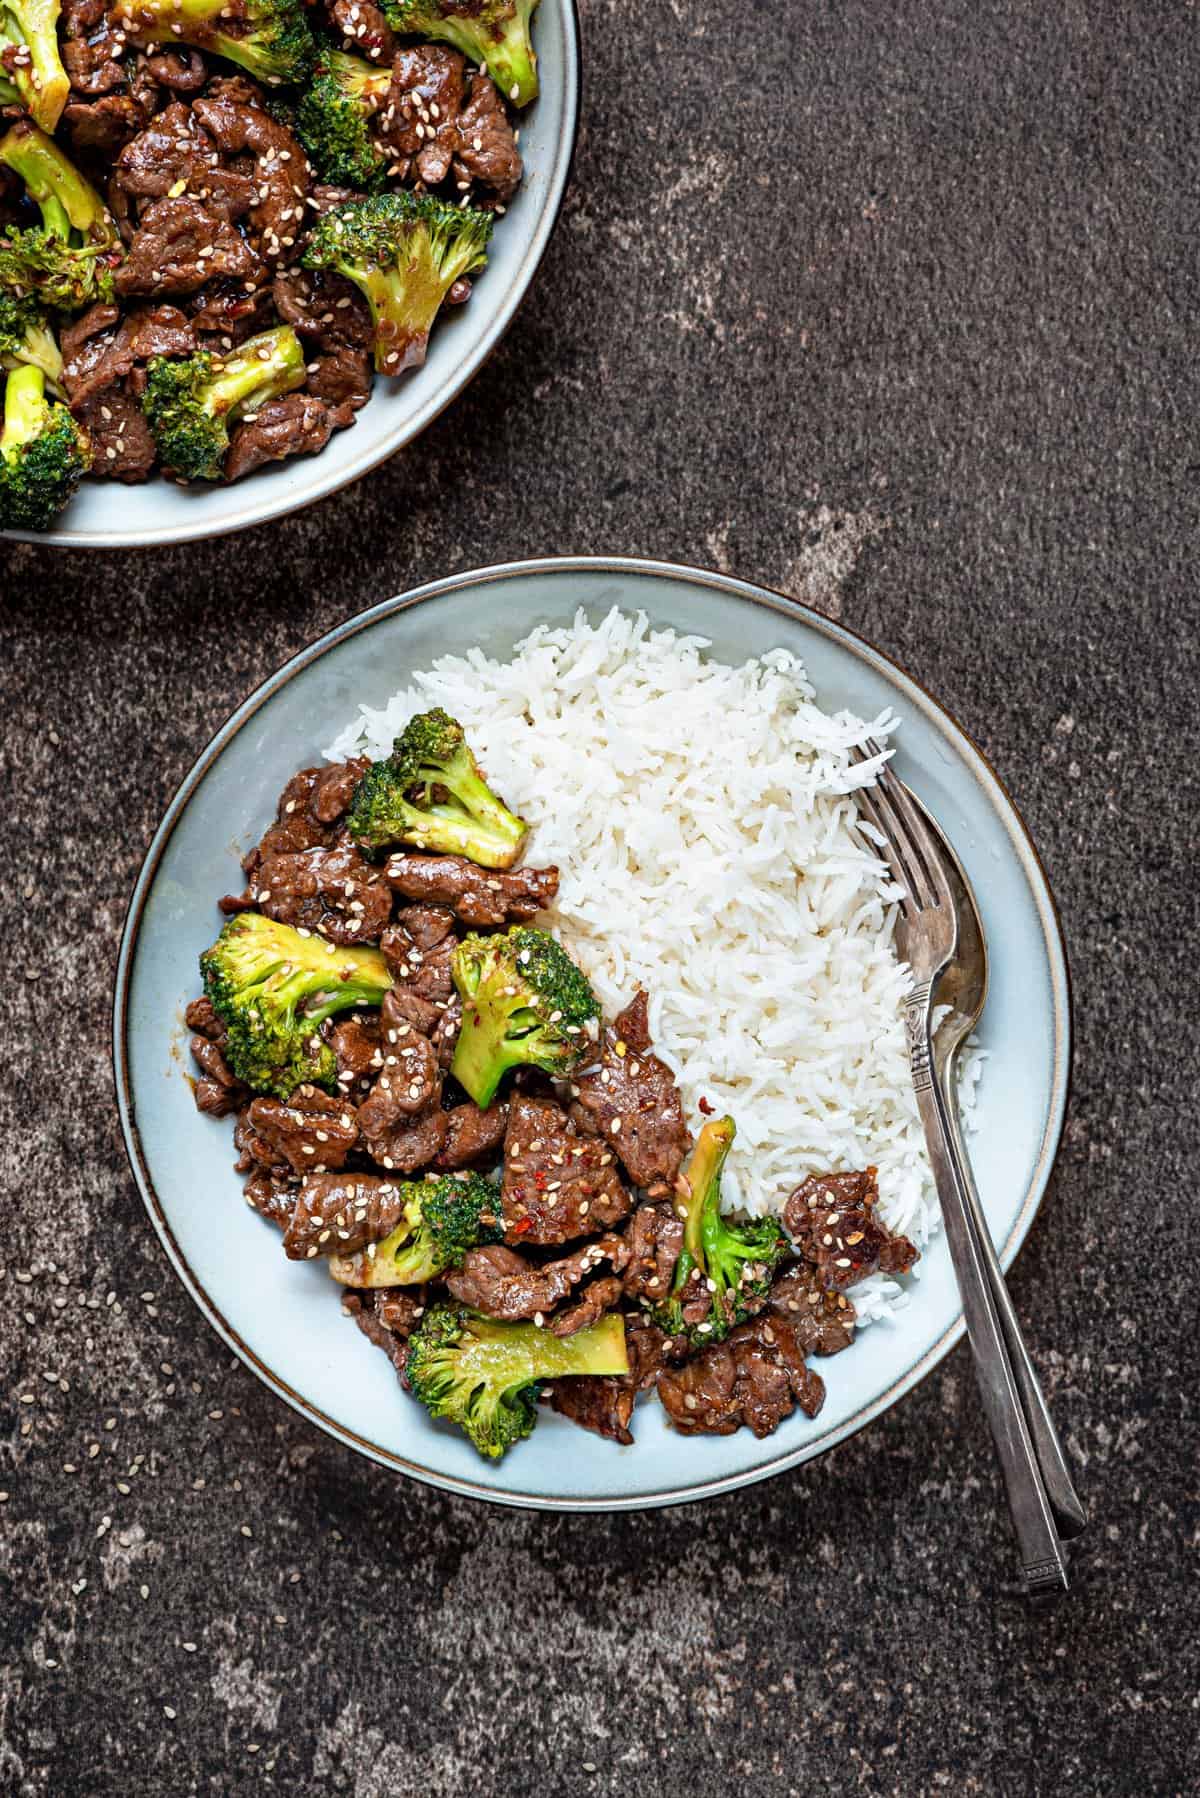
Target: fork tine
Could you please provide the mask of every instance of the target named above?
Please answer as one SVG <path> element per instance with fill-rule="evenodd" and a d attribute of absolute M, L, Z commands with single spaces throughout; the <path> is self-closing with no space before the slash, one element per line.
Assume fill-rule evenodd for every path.
<path fill-rule="evenodd" d="M 935 839 L 918 807 L 904 785 L 888 766 L 881 771 L 879 782 L 900 819 L 911 850 L 921 863 L 929 886 L 932 905 L 951 904 L 951 883 L 945 861 Z"/>
<path fill-rule="evenodd" d="M 869 789 L 859 789 L 854 795 L 855 803 L 884 838 L 884 846 L 871 845 L 886 863 L 892 879 L 897 886 L 903 890 L 904 898 L 898 902 L 903 913 L 912 908 L 914 891 L 912 877 L 904 862 L 893 835 L 881 818 L 873 802 L 873 792 Z"/>

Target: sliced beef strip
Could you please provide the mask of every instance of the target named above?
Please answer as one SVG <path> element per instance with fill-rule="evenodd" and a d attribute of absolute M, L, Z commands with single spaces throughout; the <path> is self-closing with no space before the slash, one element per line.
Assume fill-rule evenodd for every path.
<path fill-rule="evenodd" d="M 844 1294 L 831 1289 L 814 1266 L 806 1262 L 790 1264 L 773 1282 L 767 1302 L 768 1312 L 779 1312 L 792 1327 L 805 1355 L 833 1355 L 850 1346 L 854 1338 L 856 1314 L 853 1304 Z"/>
<path fill-rule="evenodd" d="M 588 1285 L 574 1302 L 548 1321 L 547 1329 L 559 1338 L 567 1338 L 597 1322 L 605 1313 L 614 1309 L 622 1296 L 622 1284 L 619 1275 L 600 1276 Z"/>
<path fill-rule="evenodd" d="M 402 909 L 396 920 L 379 936 L 379 946 L 398 986 L 403 988 L 440 1010 L 452 996 L 451 960 L 456 945 L 453 937 L 449 935 L 423 949 L 414 938 L 405 922 L 405 913 Z"/>
<path fill-rule="evenodd" d="M 429 43 L 400 49 L 393 59 L 391 83 L 383 106 L 374 117 L 374 129 L 381 147 L 392 160 L 392 171 L 398 178 L 436 187 L 446 179 L 460 141 L 457 121 L 463 105 L 465 62 L 463 55 L 445 46 Z"/>
<path fill-rule="evenodd" d="M 283 1245 L 288 1258 L 298 1260 L 324 1256 L 356 1254 L 368 1244 L 383 1240 L 400 1222 L 404 1207 L 398 1184 L 378 1176 L 352 1172 L 307 1174 L 301 1183 Z"/>
<path fill-rule="evenodd" d="M 367 1148 L 372 1158 L 387 1170 L 412 1175 L 431 1166 L 443 1147 L 447 1133 L 446 1114 L 436 1106 L 414 1119 L 400 1119 L 380 1135 L 367 1139 Z"/>
<path fill-rule="evenodd" d="M 546 1391 L 553 1408 L 580 1426 L 609 1439 L 628 1445 L 633 1439 L 629 1426 L 637 1392 L 653 1384 L 664 1362 L 666 1339 L 656 1327 L 636 1315 L 624 1317 L 629 1370 L 624 1376 L 576 1376 L 552 1382 Z"/>
<path fill-rule="evenodd" d="M 186 196 L 166 197 L 152 202 L 143 213 L 125 259 L 114 275 L 114 286 L 120 296 L 194 293 L 212 279 L 223 276 L 259 283 L 263 276 L 263 265 L 252 247 L 228 221 L 213 210 Z"/>
<path fill-rule="evenodd" d="M 842 1291 L 878 1269 L 892 1275 L 907 1273 L 920 1255 L 908 1237 L 890 1232 L 874 1213 L 879 1191 L 874 1167 L 863 1171 L 811 1176 L 787 1199 L 782 1220 L 799 1253 L 817 1266 L 828 1285 Z"/>
<path fill-rule="evenodd" d="M 356 53 L 376 63 L 384 64 L 392 58 L 394 51 L 394 38 L 383 11 L 371 0 L 326 0 L 326 12 L 331 26 Z"/>
<path fill-rule="evenodd" d="M 278 1151 L 297 1173 L 340 1169 L 359 1139 L 359 1127 L 353 1108 L 345 1101 L 308 1084 L 299 1085 L 287 1101 L 264 1097 L 255 1098 L 249 1106 L 248 1123 L 255 1134 Z"/>
<path fill-rule="evenodd" d="M 212 212 L 231 222 L 249 212 L 258 192 L 251 174 L 223 164 L 212 138 L 202 129 L 190 106 L 174 101 L 152 119 L 148 126 L 123 148 L 116 165 L 116 180 L 125 192 L 139 201 L 164 197 L 182 181 L 189 196 L 206 204 Z"/>
<path fill-rule="evenodd" d="M 64 110 L 61 122 L 70 140 L 71 148 L 76 156 L 93 155 L 108 160 L 115 156 L 145 125 L 153 110 L 144 99 L 125 92 L 108 94 L 95 100 L 70 100 Z M 119 221 L 123 210 L 120 203 L 110 198 L 110 208 Z"/>
<path fill-rule="evenodd" d="M 379 1018 L 371 1013 L 344 1018 L 332 1027 L 328 1037 L 337 1061 L 337 1080 L 339 1088 L 353 1104 L 361 1102 L 371 1082 L 383 1064 L 381 1027 Z"/>
<path fill-rule="evenodd" d="M 462 856 L 398 852 L 389 856 L 384 867 L 388 880 L 402 897 L 416 901 L 436 901 L 448 906 L 461 921 L 473 927 L 528 921 L 552 902 L 559 888 L 558 868 L 495 871 L 481 868 Z"/>
<path fill-rule="evenodd" d="M 247 1203 L 269 1221 L 285 1231 L 288 1226 L 295 1206 L 296 1188 L 267 1170 L 259 1169 L 247 1180 L 244 1190 Z"/>
<path fill-rule="evenodd" d="M 204 1034 L 196 1034 L 191 1038 L 190 1051 L 203 1073 L 194 1086 L 194 1098 L 198 1110 L 208 1115 L 222 1117 L 240 1110 L 250 1098 L 250 1092 L 228 1067 L 217 1041 Z"/>
<path fill-rule="evenodd" d="M 350 415 L 365 405 L 371 394 L 373 382 L 373 367 L 369 350 L 351 345 L 341 345 L 327 353 L 317 355 L 309 364 L 306 391 L 322 401 L 330 408 L 334 428 L 344 428 L 350 421 Z"/>
<path fill-rule="evenodd" d="M 603 1138 L 618 1155 L 631 1179 L 655 1198 L 671 1193 L 690 1140 L 674 1073 L 649 1050 L 645 992 L 641 991 L 603 1034 L 599 1069 L 579 1078 L 572 1086 L 574 1120 L 583 1128 Z"/>
<path fill-rule="evenodd" d="M 147 71 L 157 83 L 173 92 L 191 94 L 202 89 L 209 77 L 208 65 L 199 50 L 182 47 L 172 49 L 162 48 L 147 56 L 146 61 Z"/>
<path fill-rule="evenodd" d="M 331 354 L 347 347 L 366 353 L 373 342 L 373 329 L 369 307 L 361 292 L 342 276 L 332 271 L 310 271 L 292 266 L 276 272 L 272 287 L 273 300 L 281 318 L 292 326 L 302 338 L 313 340 L 321 351 Z"/>
<path fill-rule="evenodd" d="M 182 312 L 169 305 L 136 308 L 122 319 L 116 307 L 98 303 L 63 334 L 64 380 L 70 405 L 77 413 L 99 394 L 125 380 L 138 366 L 156 356 L 188 355 L 197 347 L 190 323 Z"/>
<path fill-rule="evenodd" d="M 68 37 L 60 45 L 61 60 L 69 78 L 73 92 L 91 97 L 103 96 L 125 88 L 128 77 L 121 60 L 125 50 L 125 37 L 111 30 L 103 18 L 88 36 Z"/>
<path fill-rule="evenodd" d="M 624 1291 L 628 1298 L 653 1304 L 667 1297 L 683 1242 L 684 1224 L 671 1204 L 641 1204 L 635 1212 L 626 1233 L 629 1257 L 624 1276 Z"/>
<path fill-rule="evenodd" d="M 488 191 L 497 202 L 506 203 L 517 190 L 523 175 L 523 163 L 516 143 L 513 128 L 498 90 L 490 78 L 476 75 L 471 81 L 468 101 L 456 120 L 456 142 L 451 172 L 458 192 L 465 192 L 474 184 Z"/>
<path fill-rule="evenodd" d="M 506 1321 L 544 1318 L 604 1261 L 619 1265 L 625 1253 L 621 1237 L 613 1235 L 599 1237 L 561 1259 L 539 1266 L 500 1243 L 469 1249 L 459 1267 L 444 1274 L 444 1281 L 454 1298 L 485 1315 Z"/>
<path fill-rule="evenodd" d="M 506 1132 L 508 1109 L 507 1104 L 497 1103 L 483 1111 L 470 1101 L 449 1110 L 446 1115 L 447 1131 L 445 1143 L 438 1155 L 435 1165 L 439 1171 L 451 1171 L 487 1165 L 496 1159 Z"/>
<path fill-rule="evenodd" d="M 224 481 L 231 484 L 270 462 L 285 460 L 293 456 L 320 453 L 335 428 L 335 420 L 328 406 L 319 398 L 309 393 L 295 392 L 263 402 L 254 417 L 236 425 L 223 466 Z"/>
<path fill-rule="evenodd" d="M 292 1092 L 291 1099 L 253 1099 L 246 1117 L 251 1130 L 280 1154 L 299 1174 L 337 1169 L 345 1166 L 345 1157 L 358 1142 L 358 1121 L 350 1103 L 307 1084 Z"/>
<path fill-rule="evenodd" d="M 184 1019 L 188 1029 L 218 1044 L 224 1043 L 227 1033 L 226 1026 L 216 1013 L 207 995 L 190 1001 L 185 1010 Z"/>
<path fill-rule="evenodd" d="M 391 914 L 392 893 L 380 873 L 352 847 L 331 848 L 315 847 L 288 854 L 271 854 L 261 859 L 238 906 L 252 905 L 268 917 L 293 927 L 311 930 L 341 946 L 377 941 Z"/>
<path fill-rule="evenodd" d="M 240 1173 L 264 1171 L 286 1180 L 290 1175 L 291 1170 L 286 1156 L 276 1143 L 258 1134 L 251 1122 L 248 1109 L 238 1116 L 234 1132 L 234 1144 L 239 1153 L 234 1169 Z"/>
<path fill-rule="evenodd" d="M 261 862 L 267 857 L 295 853 L 318 846 L 332 846 L 334 826 L 349 804 L 354 788 L 369 764 L 366 760 L 353 758 L 345 763 L 300 770 L 288 782 L 280 795 L 275 822 L 269 826 L 256 848 L 243 859 L 243 869 L 252 879 Z"/>
<path fill-rule="evenodd" d="M 384 1063 L 367 1098 L 359 1108 L 359 1124 L 365 1139 L 370 1142 L 383 1138 L 400 1120 L 411 1120 L 426 1111 L 440 1096 L 442 1080 L 433 1047 L 425 1037 L 410 1029 L 393 1044 L 386 1036 L 382 1046 Z"/>
<path fill-rule="evenodd" d="M 444 1071 L 449 1071 L 452 1065 L 455 1050 L 462 1023 L 462 1005 L 456 995 L 445 1001 L 432 1034 L 432 1038 L 439 1063 Z"/>
<path fill-rule="evenodd" d="M 193 328 L 202 339 L 215 338 L 215 343 L 203 342 L 203 346 L 215 352 L 227 353 L 243 344 L 248 338 L 269 327 L 273 320 L 270 288 L 266 285 L 253 285 L 237 281 L 218 280 L 206 285 L 192 296 L 189 302 Z"/>
<path fill-rule="evenodd" d="M 393 985 L 385 995 L 381 1007 L 381 1021 L 385 1035 L 391 1030 L 403 1035 L 402 1026 L 412 1028 L 427 1036 L 435 1030 L 441 1015 L 436 1005 L 422 998 L 404 984 Z M 389 961 L 389 969 L 395 974 L 395 966 Z"/>
<path fill-rule="evenodd" d="M 309 182 L 309 166 L 302 144 L 287 127 L 258 104 L 240 98 L 248 83 L 217 82 L 204 97 L 192 102 L 195 115 L 225 155 L 254 154 L 258 198 L 250 213 L 250 225 L 259 234 L 261 254 L 272 267 L 294 260 L 296 245 L 306 230 L 305 203 Z"/>
<path fill-rule="evenodd" d="M 502 1207 L 506 1243 L 522 1245 L 554 1245 L 618 1224 L 629 1213 L 633 1202 L 619 1178 L 612 1154 L 597 1140 L 579 1135 L 557 1103 L 516 1093 L 511 1100 L 505 1143 Z"/>
<path fill-rule="evenodd" d="M 81 405 L 73 405 L 72 410 L 89 436 L 93 455 L 91 478 L 107 478 L 130 484 L 146 480 L 157 462 L 157 446 L 146 420 L 136 400 L 122 388 L 108 388 Z"/>
<path fill-rule="evenodd" d="M 681 1434 L 732 1434 L 745 1422 L 759 1439 L 772 1433 L 797 1405 L 811 1418 L 819 1412 L 824 1400 L 824 1383 L 807 1365 L 796 1333 L 781 1315 L 769 1312 L 736 1327 L 725 1341 L 703 1350 L 681 1366 L 664 1368 L 658 1376 L 657 1391 L 670 1419 Z"/>

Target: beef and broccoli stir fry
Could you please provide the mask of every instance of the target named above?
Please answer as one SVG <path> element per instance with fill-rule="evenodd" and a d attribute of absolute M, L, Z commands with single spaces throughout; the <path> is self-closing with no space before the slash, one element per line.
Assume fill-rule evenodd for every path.
<path fill-rule="evenodd" d="M 579 1425 L 627 1444 L 636 1395 L 652 1387 L 682 1434 L 770 1433 L 797 1407 L 814 1417 L 825 1387 L 808 1359 L 838 1353 L 854 1339 L 855 1309 L 845 1290 L 874 1269 L 907 1272 L 918 1252 L 877 1217 L 875 1170 L 808 1177 L 787 1200 L 782 1219 L 739 1220 L 721 1212 L 721 1175 L 736 1138 L 733 1119 L 709 1117 L 692 1137 L 673 1072 L 653 1050 L 644 990 L 607 1021 L 583 972 L 535 918 L 557 895 L 558 869 L 516 865 L 530 832 L 493 792 L 455 721 L 437 710 L 412 719 L 388 758 L 300 770 L 283 790 L 276 819 L 244 862 L 245 890 L 219 901 L 228 921 L 201 961 L 205 993 L 187 1008 L 200 1110 L 233 1117 L 247 1203 L 280 1229 L 288 1258 L 322 1262 L 343 1291 L 343 1306 L 431 1414 L 459 1424 L 482 1455 L 498 1457 L 536 1425 L 538 1396 Z"/>
<path fill-rule="evenodd" d="M 391 379 L 421 364 L 439 308 L 464 303 L 486 261 L 491 232 L 523 178 L 516 116 L 538 93 L 531 0 L 198 0 L 0 0 L 0 528 L 49 529 L 83 478 L 144 482 L 158 469 L 175 481 L 234 482 L 267 463 L 321 451 L 369 399 L 376 374 Z"/>

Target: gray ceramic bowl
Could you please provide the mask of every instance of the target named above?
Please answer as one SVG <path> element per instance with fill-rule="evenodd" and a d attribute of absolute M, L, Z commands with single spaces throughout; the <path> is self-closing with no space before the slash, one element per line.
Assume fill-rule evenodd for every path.
<path fill-rule="evenodd" d="M 796 1466 L 825 1450 L 896 1402 L 934 1367 L 962 1333 L 961 1306 L 943 1239 L 929 1246 L 912 1303 L 895 1321 L 864 1330 L 849 1351 L 821 1365 L 828 1399 L 816 1421 L 793 1415 L 772 1438 L 683 1439 L 670 1431 L 657 1404 L 638 1406 L 633 1447 L 615 1447 L 551 1414 L 498 1465 L 481 1461 L 461 1435 L 429 1417 L 398 1388 L 390 1364 L 344 1317 L 324 1270 L 284 1259 L 275 1232 L 244 1205 L 228 1128 L 196 1114 L 188 1084 L 182 1008 L 198 989 L 196 959 L 220 926 L 215 898 L 239 884 L 238 855 L 259 836 L 290 773 L 319 756 L 361 702 L 376 706 L 440 654 L 475 647 L 503 655 L 534 625 L 621 606 L 712 640 L 715 655 L 736 661 L 782 644 L 802 657 L 825 705 L 871 717 L 890 704 L 904 720 L 897 766 L 952 838 L 979 898 L 992 952 L 992 986 L 982 1034 L 988 1053 L 979 1129 L 971 1144 L 981 1194 L 1005 1265 L 1016 1255 L 1046 1187 L 1063 1122 L 1069 1063 L 1069 999 L 1065 958 L 1049 890 L 1029 838 L 997 777 L 961 730 L 913 680 L 849 631 L 787 600 L 720 575 L 631 561 L 580 560 L 533 563 L 462 575 L 385 602 L 328 634 L 259 688 L 223 727 L 184 782 L 153 841 L 132 901 L 120 955 L 115 1008 L 115 1058 L 121 1115 L 133 1168 L 155 1228 L 184 1283 L 221 1336 L 278 1394 L 335 1437 L 388 1466 L 454 1490 L 515 1504 L 568 1509 L 641 1507 L 698 1498 Z"/>
<path fill-rule="evenodd" d="M 321 454 L 267 467 L 231 487 L 197 485 L 186 489 L 158 478 L 132 488 L 111 482 L 85 482 L 53 532 L 0 534 L 68 547 L 121 548 L 170 544 L 242 530 L 301 509 L 366 474 L 420 434 L 467 385 L 503 336 L 532 280 L 554 228 L 568 179 L 578 123 L 580 80 L 579 28 L 574 0 L 542 0 L 533 22 L 541 85 L 538 100 L 521 115 L 521 150 L 527 169 L 523 185 L 493 234 L 488 266 L 465 306 L 442 313 L 434 329 L 425 366 L 397 380 L 376 380 L 374 395 L 350 429 L 336 434 Z"/>

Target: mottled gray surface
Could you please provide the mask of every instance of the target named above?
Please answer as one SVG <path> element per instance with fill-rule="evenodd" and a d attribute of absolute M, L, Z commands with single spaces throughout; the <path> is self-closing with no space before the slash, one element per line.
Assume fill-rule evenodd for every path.
<path fill-rule="evenodd" d="M 746 0 L 739 33 L 705 0 L 592 1 L 586 21 L 588 91 L 574 189 L 539 280 L 506 344 L 463 401 L 387 469 L 298 519 L 234 540 L 127 558 L 3 550 L 5 915 L 13 968 L 5 996 L 0 1444 L 0 1791 L 27 1794 L 459 1794 L 1168 1793 L 1194 1789 L 1197 1713 L 1194 1231 L 1189 1227 L 1195 1160 L 1195 749 L 1173 741 L 1196 672 L 1197 167 L 1200 73 L 1195 4 Z M 166 1268 L 128 1174 L 113 1112 L 107 1046 L 110 975 L 123 909 L 150 832 L 183 772 L 230 707 L 288 653 L 371 600 L 423 578 L 505 557 L 561 550 L 635 552 L 715 563 L 814 600 L 873 637 L 928 683 L 986 747 L 1027 813 L 1062 902 L 1076 980 L 1079 1044 L 1071 1121 L 1054 1188 L 1012 1281 L 1095 1517 L 1068 1606 L 1031 1618 L 1011 1591 L 1013 1551 L 964 1350 L 901 1407 L 813 1468 L 707 1508 L 609 1520 L 523 1516 L 452 1501 L 358 1462 L 291 1414 L 222 1350 Z"/>

